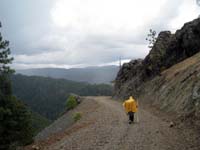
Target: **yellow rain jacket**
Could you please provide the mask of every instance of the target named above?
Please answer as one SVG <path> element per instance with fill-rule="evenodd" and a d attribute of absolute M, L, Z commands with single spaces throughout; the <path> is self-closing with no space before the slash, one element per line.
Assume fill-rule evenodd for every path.
<path fill-rule="evenodd" d="M 130 96 L 130 98 L 123 103 L 123 105 L 125 109 L 125 110 L 127 113 L 130 112 L 137 112 L 138 107 L 137 109 L 138 105 L 137 102 L 134 100 L 132 96 Z"/>

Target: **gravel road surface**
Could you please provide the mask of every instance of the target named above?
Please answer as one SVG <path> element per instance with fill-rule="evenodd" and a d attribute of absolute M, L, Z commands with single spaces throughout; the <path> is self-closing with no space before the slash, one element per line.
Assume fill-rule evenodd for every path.
<path fill-rule="evenodd" d="M 45 150 L 189 150 L 199 150 L 200 147 L 193 145 L 188 138 L 183 135 L 185 135 L 183 130 L 172 127 L 172 128 L 169 127 L 169 123 L 147 111 L 140 108 L 138 114 L 140 119 L 138 123 L 128 124 L 128 117 L 124 111 L 123 107 L 121 102 L 115 101 L 108 97 L 87 97 L 79 106 L 70 113 L 72 114 L 78 112 L 82 113 L 82 118 L 77 122 L 72 125 L 65 128 L 63 126 L 66 117 L 62 117 L 59 121 L 57 121 L 48 128 L 44 132 L 48 138 L 44 139 L 45 135 L 41 133 L 43 140 L 35 140 L 38 141 L 34 144 Z M 51 132 L 57 130 L 57 128 L 62 129 L 58 132 L 51 135 L 47 133 L 49 129 L 50 134 Z"/>

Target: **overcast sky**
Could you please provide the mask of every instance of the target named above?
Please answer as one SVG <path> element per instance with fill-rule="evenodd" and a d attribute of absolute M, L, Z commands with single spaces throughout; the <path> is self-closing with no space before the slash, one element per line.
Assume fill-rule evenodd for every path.
<path fill-rule="evenodd" d="M 3 26 L 1 31 L 5 39 L 9 40 L 12 53 L 15 59 L 12 66 L 16 69 L 46 67 L 58 67 L 65 68 L 115 64 L 120 58 L 127 60 L 138 58 L 144 58 L 149 52 L 145 39 L 150 27 L 158 32 L 162 30 L 169 30 L 173 32 L 177 29 L 181 28 L 185 22 L 190 21 L 198 17 L 200 13 L 200 9 L 195 0 L 1 0 L 0 5 L 0 20 Z"/>

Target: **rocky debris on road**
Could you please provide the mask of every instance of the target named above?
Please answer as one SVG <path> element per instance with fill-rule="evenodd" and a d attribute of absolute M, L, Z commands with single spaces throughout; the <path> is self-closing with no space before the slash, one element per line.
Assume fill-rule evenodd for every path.
<path fill-rule="evenodd" d="M 170 122 L 169 127 L 171 128 L 175 126 L 174 122 Z"/>
<path fill-rule="evenodd" d="M 40 150 L 40 147 L 36 145 L 34 145 L 30 148 L 32 148 L 32 150 Z"/>

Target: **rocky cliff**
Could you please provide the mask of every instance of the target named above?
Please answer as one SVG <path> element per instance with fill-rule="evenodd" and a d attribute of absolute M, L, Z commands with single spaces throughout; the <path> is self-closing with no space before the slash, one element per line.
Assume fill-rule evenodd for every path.
<path fill-rule="evenodd" d="M 200 54 L 194 55 L 200 51 L 200 18 L 199 18 L 185 24 L 179 31 L 178 29 L 174 35 L 169 31 L 164 31 L 159 34 L 156 42 L 150 52 L 145 58 L 144 60 L 132 60 L 131 62 L 124 64 L 118 73 L 115 82 L 115 96 L 123 98 L 129 95 L 133 95 L 138 98 L 158 105 L 161 109 L 165 109 L 167 111 L 172 111 L 180 113 L 189 114 L 193 113 L 196 117 L 200 116 L 199 109 L 200 111 L 200 103 L 199 105 L 200 97 L 199 98 L 200 90 L 200 85 L 199 81 L 200 75 Z"/>

